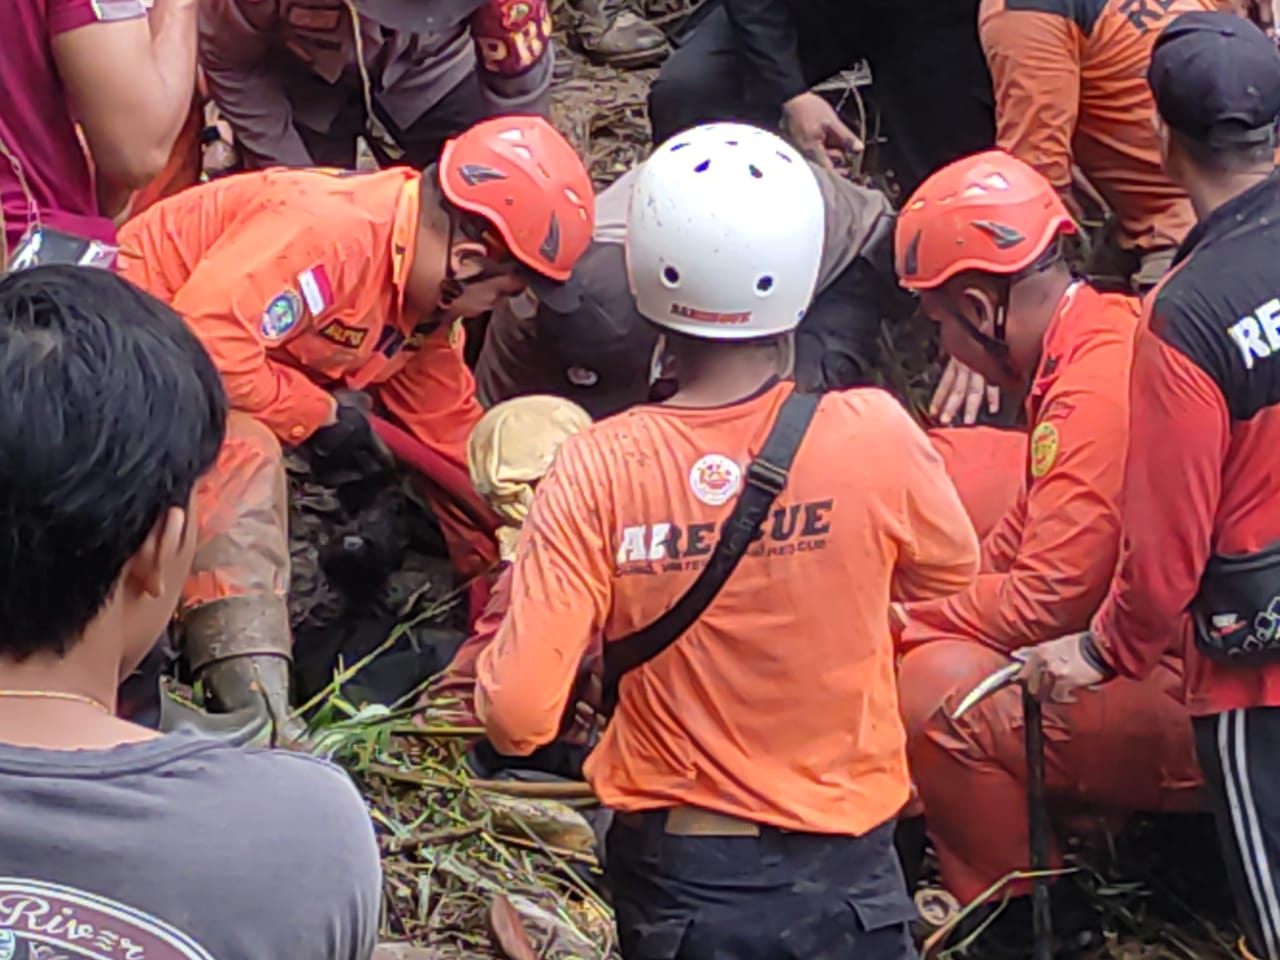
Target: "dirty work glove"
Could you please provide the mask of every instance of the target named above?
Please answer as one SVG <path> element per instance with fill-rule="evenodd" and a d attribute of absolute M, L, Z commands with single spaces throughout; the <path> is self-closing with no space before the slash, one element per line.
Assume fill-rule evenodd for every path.
<path fill-rule="evenodd" d="M 378 476 L 389 471 L 394 465 L 394 457 L 374 432 L 367 415 L 350 399 L 339 396 L 337 406 L 337 421 L 316 431 L 305 445 L 315 480 L 326 485 L 339 486 Z"/>

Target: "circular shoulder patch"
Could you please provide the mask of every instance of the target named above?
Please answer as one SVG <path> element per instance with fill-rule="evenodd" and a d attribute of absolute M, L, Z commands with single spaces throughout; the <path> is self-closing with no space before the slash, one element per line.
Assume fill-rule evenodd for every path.
<path fill-rule="evenodd" d="M 261 319 L 260 332 L 265 339 L 274 340 L 282 338 L 294 328 L 302 317 L 302 301 L 298 294 L 291 290 L 287 290 L 276 296 L 268 305 Z"/>
<path fill-rule="evenodd" d="M 1045 475 L 1051 468 L 1055 461 L 1059 446 L 1059 433 L 1052 422 L 1041 422 L 1032 432 L 1030 444 L 1030 473 L 1035 478 L 1039 478 Z"/>
<path fill-rule="evenodd" d="M 689 474 L 689 480 L 692 491 L 697 499 L 705 504 L 713 506 L 723 505 L 736 495 L 741 488 L 742 478 L 742 470 L 736 462 L 725 456 L 717 454 L 709 454 L 703 456 L 696 461 Z"/>

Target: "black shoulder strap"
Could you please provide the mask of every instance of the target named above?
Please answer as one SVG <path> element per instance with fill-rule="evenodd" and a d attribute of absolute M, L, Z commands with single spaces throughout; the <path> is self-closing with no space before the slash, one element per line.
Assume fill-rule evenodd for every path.
<path fill-rule="evenodd" d="M 611 714 L 617 701 L 618 685 L 623 675 L 657 656 L 684 634 L 715 598 L 742 558 L 777 497 L 785 487 L 792 462 L 814 414 L 822 395 L 793 392 L 784 402 L 759 454 L 747 468 L 744 487 L 705 567 L 685 594 L 652 624 L 624 638 L 604 643 L 603 708 Z"/>

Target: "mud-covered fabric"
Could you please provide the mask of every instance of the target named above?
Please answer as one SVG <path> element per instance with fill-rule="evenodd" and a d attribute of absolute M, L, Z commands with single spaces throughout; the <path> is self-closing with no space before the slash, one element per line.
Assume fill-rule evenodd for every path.
<path fill-rule="evenodd" d="M 607 837 L 607 878 L 613 899 L 623 960 L 913 960 L 917 956 L 907 925 L 916 917 L 893 845 L 893 822 L 881 825 L 860 837 L 823 835 L 762 828 L 759 837 L 672 836 L 665 832 L 666 810 L 615 817 Z"/>

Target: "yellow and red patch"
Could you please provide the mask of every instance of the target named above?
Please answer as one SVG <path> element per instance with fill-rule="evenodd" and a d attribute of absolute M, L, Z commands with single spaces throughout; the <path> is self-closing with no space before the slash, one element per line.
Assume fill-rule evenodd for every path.
<path fill-rule="evenodd" d="M 1033 478 L 1043 477 L 1052 467 L 1057 457 L 1060 439 L 1058 431 L 1052 422 L 1040 422 L 1032 432 L 1030 443 L 1030 472 Z"/>

